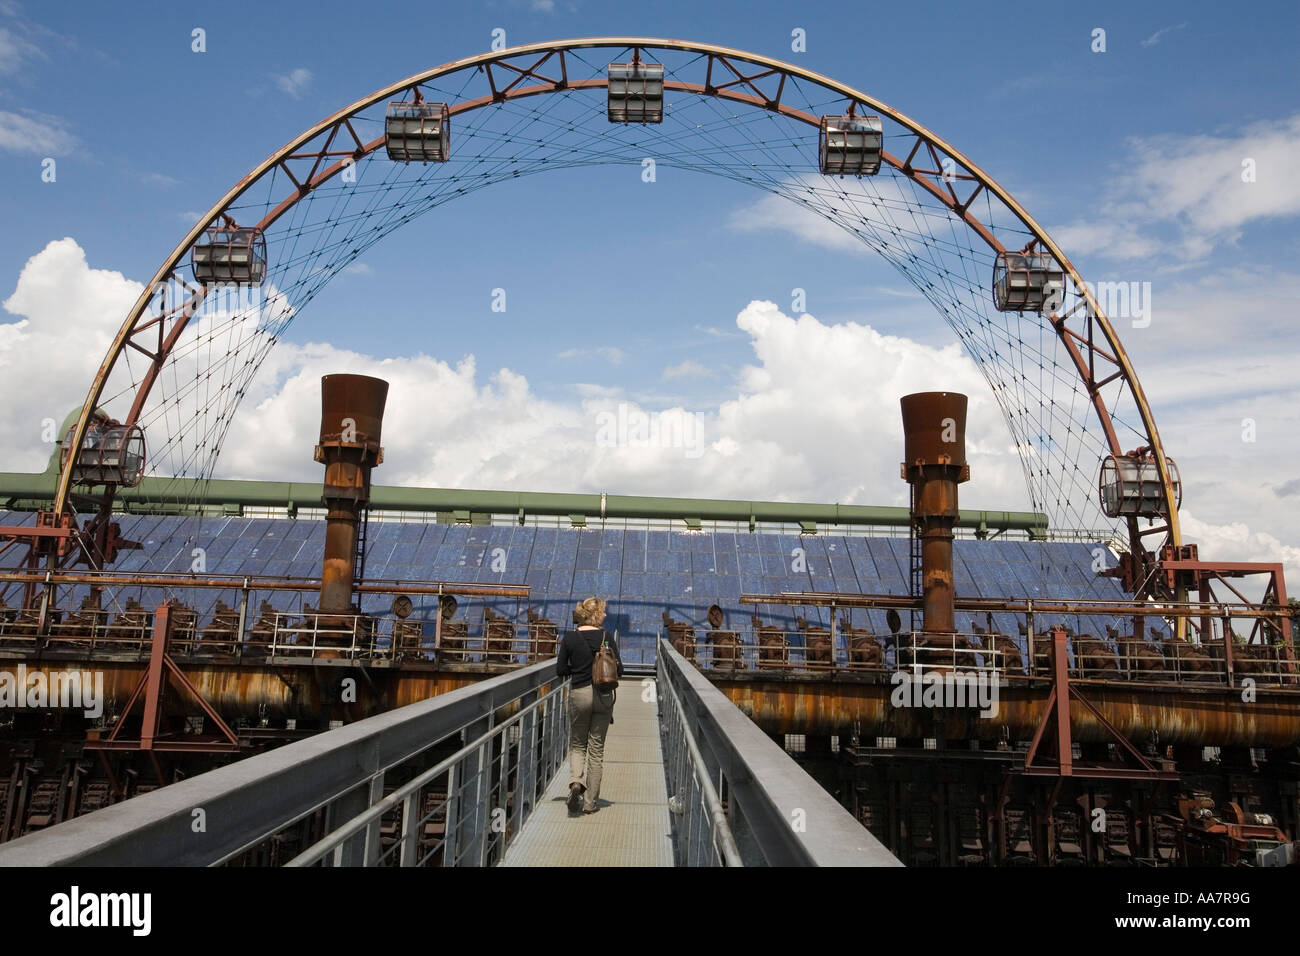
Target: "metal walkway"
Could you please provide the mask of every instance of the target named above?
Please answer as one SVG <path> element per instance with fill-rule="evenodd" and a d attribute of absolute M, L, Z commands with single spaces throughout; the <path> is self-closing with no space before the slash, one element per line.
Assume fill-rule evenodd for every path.
<path fill-rule="evenodd" d="M 666 640 L 660 640 L 654 678 L 623 680 L 607 742 L 606 771 L 597 814 L 568 816 L 568 681 L 557 677 L 555 660 L 545 661 L 305 738 L 0 845 L 0 866 L 418 866 L 898 866 L 900 862 L 818 783 Z"/>
<path fill-rule="evenodd" d="M 566 761 L 505 855 L 503 866 L 673 866 L 672 825 L 669 812 L 657 705 L 653 695 L 642 693 L 653 684 L 626 678 L 620 682 L 614 716 L 607 738 L 603 778 L 597 813 L 569 815 L 566 805 L 570 777 Z"/>

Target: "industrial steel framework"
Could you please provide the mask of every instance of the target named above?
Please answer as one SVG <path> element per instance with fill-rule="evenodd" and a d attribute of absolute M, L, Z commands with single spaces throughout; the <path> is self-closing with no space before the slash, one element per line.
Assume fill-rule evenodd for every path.
<path fill-rule="evenodd" d="M 1068 526 L 1099 526 L 1094 477 L 1101 458 L 1140 449 L 1153 457 L 1163 488 L 1164 517 L 1142 528 L 1137 517 L 1121 518 L 1134 556 L 1126 576 L 1137 594 L 1169 596 L 1152 555 L 1176 554 L 1181 545 L 1175 488 L 1151 407 L 1111 320 L 1064 252 L 1008 191 L 960 151 L 921 124 L 860 90 L 786 62 L 709 44 L 650 38 L 584 38 L 526 45 L 465 58 L 413 75 L 357 100 L 306 130 L 255 166 L 199 219 L 164 260 L 114 336 L 69 436 L 77 449 L 100 409 L 149 433 L 153 475 L 209 479 L 236 407 L 263 358 L 303 305 L 365 249 L 427 210 L 492 183 L 542 170 L 607 163 L 639 163 L 641 157 L 723 176 L 782 195 L 849 231 L 900 269 L 949 323 L 988 381 L 1018 445 L 1034 507 Z M 52 512 L 19 537 L 51 567 L 82 561 L 100 567 L 123 545 L 110 519 L 115 486 L 96 497 L 76 493 L 70 462 L 61 469 Z M 250 308 L 209 307 L 215 285 L 182 275 L 183 265 L 213 225 L 260 229 L 269 249 L 263 300 Z M 884 122 L 883 165 L 879 176 L 849 179 L 817 175 L 816 134 L 825 114 L 878 114 Z M 1048 314 L 997 312 L 991 304 L 990 279 L 998 252 L 1048 252 L 1065 271 L 1065 294 Z M 445 104 L 455 130 L 449 162 L 407 165 L 386 159 L 383 107 L 394 98 Z M 627 60 L 665 65 L 665 107 L 662 125 L 610 124 L 605 112 L 606 63 Z M 96 512 L 81 528 L 76 511 Z M 1154 535 L 1162 543 L 1150 550 L 1142 543 Z"/>

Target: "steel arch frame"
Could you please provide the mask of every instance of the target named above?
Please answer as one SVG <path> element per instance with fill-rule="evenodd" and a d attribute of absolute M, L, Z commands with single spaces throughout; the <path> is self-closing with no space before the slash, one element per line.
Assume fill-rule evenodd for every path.
<path fill-rule="evenodd" d="M 995 253 L 1005 249 L 990 229 L 971 212 L 974 201 L 985 190 L 998 198 L 1034 238 L 1030 242 L 1051 253 L 1072 280 L 1079 301 L 1065 313 L 1048 316 L 1088 392 L 1112 454 L 1124 455 L 1101 389 L 1122 378 L 1136 404 L 1162 481 L 1168 518 L 1165 525 L 1139 530 L 1137 518 L 1128 518 L 1131 552 L 1149 588 L 1159 579 L 1146 562 L 1143 537 L 1162 532 L 1175 551 L 1181 543 L 1177 504 L 1163 446 L 1151 408 L 1121 341 L 1090 288 L 1051 237 L 1001 185 L 954 147 L 909 117 L 861 91 L 811 71 L 764 56 L 710 44 L 646 37 L 596 37 L 536 43 L 471 56 L 418 73 L 364 97 L 317 123 L 262 161 L 221 197 L 176 246 L 133 305 L 94 378 L 71 435 L 71 447 L 79 447 L 117 359 L 128 347 L 144 353 L 151 365 L 138 386 L 126 424 L 135 423 L 165 361 L 209 289 L 186 282 L 176 273 L 183 259 L 208 226 L 227 215 L 228 209 L 267 173 L 279 169 L 295 187 L 257 225 L 265 229 L 318 186 L 362 158 L 384 147 L 384 137 L 364 143 L 349 121 L 360 112 L 439 77 L 469 69 L 485 70 L 491 95 L 449 105 L 452 115 L 519 98 L 574 89 L 605 88 L 604 78 L 569 81 L 564 52 L 578 49 L 607 48 L 695 53 L 708 59 L 704 84 L 665 81 L 666 90 L 713 96 L 768 110 L 817 126 L 820 119 L 781 102 L 787 78 L 803 79 L 847 99 L 846 109 L 874 111 L 909 131 L 915 139 L 905 159 L 884 151 L 882 160 L 929 193 L 979 235 Z M 149 305 L 170 278 L 180 282 L 192 293 L 187 302 L 149 315 Z M 71 491 L 71 469 L 61 467 L 52 512 L 64 525 Z M 156 329 L 156 345 L 148 347 L 135 339 Z M 110 486 L 99 516 L 106 521 L 114 490 Z M 963 171 L 943 173 L 946 155 Z M 958 194 L 957 183 L 974 184 L 964 198 Z M 535 56 L 529 65 L 507 62 Z M 320 148 L 307 148 L 322 136 Z M 765 93 L 761 81 L 776 88 Z M 297 176 L 289 164 L 299 164 Z"/>

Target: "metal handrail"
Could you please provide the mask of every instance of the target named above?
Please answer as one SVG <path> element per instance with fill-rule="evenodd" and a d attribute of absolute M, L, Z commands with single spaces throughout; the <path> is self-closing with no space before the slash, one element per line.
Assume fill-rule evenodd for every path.
<path fill-rule="evenodd" d="M 21 569 L 0 569 L 0 583 L 73 585 L 192 589 L 245 590 L 274 590 L 308 592 L 320 591 L 320 578 L 206 572 L 202 573 L 151 571 L 146 573 L 115 570 L 57 571 L 52 572 Z M 488 585 L 432 580 L 426 581 L 372 578 L 353 584 L 355 593 L 380 594 L 410 594 L 528 598 L 530 590 L 527 585 L 496 584 Z"/>
<path fill-rule="evenodd" d="M 178 866 L 219 864 L 261 847 L 318 811 L 349 818 L 383 795 L 377 792 L 379 774 L 422 762 L 432 758 L 431 749 L 461 733 L 478 735 L 500 710 L 558 683 L 553 659 L 525 667 L 254 755 L 0 845 L 0 865 Z M 551 707 L 544 716 L 552 739 L 567 747 L 565 707 Z M 193 809 L 203 808 L 206 819 L 223 821 L 223 825 L 194 829 Z M 544 772 L 554 774 L 559 759 L 548 753 Z M 475 832 L 466 838 L 475 848 L 488 841 Z"/>
<path fill-rule="evenodd" d="M 997 672 L 1000 681 L 1028 684 L 1048 676 L 1051 666 L 1044 664 L 1050 652 L 1050 629 L 1017 637 L 995 631 L 927 633 L 918 630 L 884 634 L 861 629 L 820 629 L 821 645 L 810 645 L 808 632 L 771 626 L 710 628 L 689 624 L 690 637 L 672 637 L 673 646 L 693 665 L 712 676 L 722 678 L 760 674 L 815 673 L 855 674 L 870 678 L 887 677 L 902 669 L 913 673 L 958 667 L 968 671 Z M 1097 650 L 1071 642 L 1069 672 L 1073 678 L 1119 680 L 1128 683 L 1143 679 L 1164 690 L 1176 690 L 1183 685 L 1232 687 L 1246 676 L 1278 693 L 1295 693 L 1300 682 L 1300 670 L 1284 644 L 1233 644 L 1233 679 L 1229 681 L 1222 639 L 1168 647 L 1143 639 L 1083 636 L 1078 637 L 1095 642 Z M 868 655 L 852 645 L 852 638 L 869 637 L 878 649 L 876 660 L 864 660 Z M 1009 640 L 1015 651 L 1002 648 L 1001 640 Z M 727 636 L 725 643 L 714 640 L 718 634 Z M 1212 668 L 1196 664 L 1208 660 Z"/>
<path fill-rule="evenodd" d="M 676 806 L 670 801 L 670 807 L 686 819 L 686 847 L 678 846 L 679 855 L 688 867 L 700 863 L 695 822 L 692 813 L 698 806 L 707 812 L 711 849 L 710 864 L 737 867 L 744 865 L 722 803 L 690 727 L 679 694 L 660 672 L 656 686 L 661 690 L 660 701 L 666 696 L 672 700 L 668 715 L 660 714 L 663 734 L 669 738 L 664 757 Z M 684 745 L 693 780 L 699 791 L 700 802 L 690 801 L 684 793 L 678 761 L 673 758 L 673 744 L 680 740 Z"/>
<path fill-rule="evenodd" d="M 658 647 L 659 681 L 684 700 L 679 715 L 700 741 L 699 752 L 706 767 L 715 769 L 726 788 L 728 820 L 743 819 L 748 842 L 769 866 L 812 865 L 900 866 L 898 859 L 729 699 L 661 637 Z"/>
<path fill-rule="evenodd" d="M 456 765 L 472 754 L 482 751 L 492 740 L 557 698 L 563 698 L 569 691 L 570 681 L 565 680 L 540 699 L 522 708 L 512 717 L 483 734 L 465 746 L 329 833 L 287 863 L 286 867 L 305 867 L 319 862 L 330 852 L 341 853 L 344 844 L 351 838 L 368 829 L 400 804 L 405 804 L 400 841 L 405 849 L 422 819 L 416 822 L 413 810 L 413 797 L 427 784 L 443 774 L 453 773 Z M 413 865 L 414 860 L 403 851 L 401 865 Z M 371 859 L 368 844 L 365 860 Z M 486 761 L 480 761 L 481 774 Z"/>

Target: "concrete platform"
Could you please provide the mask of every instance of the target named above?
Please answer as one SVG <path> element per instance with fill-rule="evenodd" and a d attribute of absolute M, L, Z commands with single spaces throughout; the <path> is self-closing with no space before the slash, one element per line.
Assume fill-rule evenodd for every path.
<path fill-rule="evenodd" d="M 626 678 L 620 682 L 612 726 L 608 732 L 598 813 L 569 815 L 566 805 L 569 778 L 567 763 L 547 790 L 544 800 L 526 822 L 506 854 L 502 866 L 673 866 L 671 831 L 656 703 L 642 700 L 643 680 Z"/>

